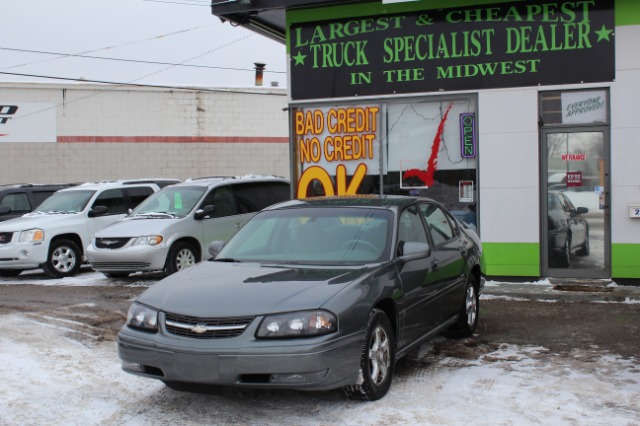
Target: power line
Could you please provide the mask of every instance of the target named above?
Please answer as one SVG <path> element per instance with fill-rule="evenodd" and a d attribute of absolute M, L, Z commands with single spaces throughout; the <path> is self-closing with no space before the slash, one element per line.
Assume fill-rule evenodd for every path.
<path fill-rule="evenodd" d="M 4 47 L 0 47 L 0 50 L 13 51 L 17 52 L 30 53 L 53 55 L 57 55 L 59 59 L 65 57 L 74 57 L 91 59 L 106 60 L 122 62 L 128 62 L 145 64 L 174 66 L 187 67 L 226 70 L 237 71 L 254 71 L 254 69 L 233 68 L 190 64 L 161 62 L 157 61 L 149 61 L 130 59 L 105 57 L 79 54 L 72 54 L 56 52 L 12 48 Z M 269 73 L 286 74 L 286 71 L 272 71 L 264 69 L 264 72 Z M 5 69 L 16 67 L 15 66 L 4 68 Z"/>
<path fill-rule="evenodd" d="M 160 85 L 143 84 L 131 82 L 118 82 L 99 80 L 59 77 L 42 75 L 6 72 L 0 71 L 0 74 L 4 75 L 21 76 L 25 77 L 49 79 L 56 80 L 71 81 L 83 83 L 94 83 L 118 86 L 128 86 L 139 87 L 158 88 L 173 89 L 189 91 L 215 92 L 232 93 L 250 93 L 245 90 L 221 89 L 216 89 L 196 87 L 184 86 Z M 254 94 L 266 94 L 261 92 L 257 92 Z"/>

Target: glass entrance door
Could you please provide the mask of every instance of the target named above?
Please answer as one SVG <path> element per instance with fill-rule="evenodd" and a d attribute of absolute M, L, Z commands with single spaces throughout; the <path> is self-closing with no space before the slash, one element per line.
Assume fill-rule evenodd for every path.
<path fill-rule="evenodd" d="M 605 129 L 600 130 L 594 129 L 569 131 L 565 129 L 561 132 L 547 130 L 543 132 L 545 154 L 543 158 L 543 169 L 546 173 L 546 184 L 542 188 L 542 208 L 546 215 L 542 214 L 543 266 L 543 274 L 552 277 L 575 277 L 606 278 L 610 277 L 609 246 L 610 248 L 608 197 L 609 190 L 608 153 Z"/>

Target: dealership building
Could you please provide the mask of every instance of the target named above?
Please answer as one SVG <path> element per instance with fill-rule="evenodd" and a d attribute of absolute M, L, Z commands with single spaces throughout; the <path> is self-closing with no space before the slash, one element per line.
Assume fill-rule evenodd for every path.
<path fill-rule="evenodd" d="M 290 173 L 296 196 L 369 193 L 426 195 L 442 202 L 457 215 L 475 214 L 478 232 L 483 242 L 487 275 L 497 277 L 531 277 L 640 279 L 640 176 L 633 162 L 640 152 L 640 124 L 634 114 L 640 94 L 640 5 L 634 0 L 514 1 L 426 0 L 341 0 L 214 0 L 211 13 L 235 25 L 240 25 L 286 44 L 289 63 L 288 107 L 289 117 Z"/>

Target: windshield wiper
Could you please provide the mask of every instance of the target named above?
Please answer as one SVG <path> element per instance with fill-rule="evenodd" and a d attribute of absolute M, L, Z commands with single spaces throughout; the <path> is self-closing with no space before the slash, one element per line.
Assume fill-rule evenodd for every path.
<path fill-rule="evenodd" d="M 150 217 L 169 218 L 173 218 L 177 217 L 175 214 L 163 212 L 145 212 L 143 213 L 138 213 L 133 217 Z"/>
<path fill-rule="evenodd" d="M 212 261 L 226 262 L 231 263 L 239 263 L 240 261 L 236 259 L 232 258 L 214 258 L 216 259 L 212 259 Z"/>

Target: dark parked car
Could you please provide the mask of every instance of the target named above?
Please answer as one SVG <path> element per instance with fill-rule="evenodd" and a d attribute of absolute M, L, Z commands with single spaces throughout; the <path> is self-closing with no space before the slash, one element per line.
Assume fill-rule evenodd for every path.
<path fill-rule="evenodd" d="M 164 381 L 170 388 L 193 390 L 195 385 L 213 385 L 310 390 L 344 388 L 348 397 L 373 401 L 384 396 L 390 388 L 395 362 L 427 339 L 445 331 L 457 336 L 470 336 L 478 325 L 479 295 L 484 283 L 480 268 L 481 249 L 474 234 L 470 236 L 441 205 L 427 198 L 391 197 L 333 197 L 283 202 L 259 212 L 224 245 L 220 240 L 209 247 L 215 259 L 180 271 L 149 288 L 133 303 L 118 338 L 118 349 L 124 371 Z"/>
<path fill-rule="evenodd" d="M 559 267 L 569 267 L 571 255 L 574 251 L 576 255 L 584 256 L 589 255 L 590 251 L 589 236 L 589 225 L 582 215 L 588 213 L 588 208 L 584 207 L 575 207 L 568 197 L 561 192 L 555 191 L 548 191 L 548 238 L 550 263 L 552 263 Z"/>
<path fill-rule="evenodd" d="M 61 189 L 76 185 L 74 184 L 25 184 L 10 184 L 0 185 L 0 221 L 3 221 L 19 217 L 34 210 L 41 203 L 55 192 Z"/>

